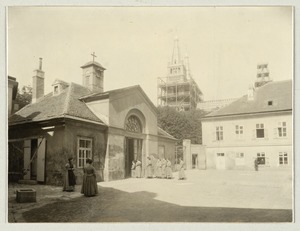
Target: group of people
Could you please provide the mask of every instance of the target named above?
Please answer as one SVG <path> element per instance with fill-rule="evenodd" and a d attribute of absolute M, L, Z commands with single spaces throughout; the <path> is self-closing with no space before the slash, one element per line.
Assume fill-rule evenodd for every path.
<path fill-rule="evenodd" d="M 156 159 L 153 155 L 150 158 L 148 155 L 146 162 L 146 167 L 145 174 L 146 178 L 172 179 L 173 177 L 172 171 L 172 167 L 171 163 L 169 159 L 159 158 Z M 90 159 L 86 159 L 86 164 L 83 169 L 83 181 L 81 189 L 81 193 L 88 197 L 98 195 L 98 190 L 96 178 L 96 173 L 95 169 L 92 164 L 93 161 Z M 74 173 L 74 169 L 73 158 L 69 158 L 68 162 L 65 166 L 65 174 L 64 178 L 63 191 L 71 192 L 75 190 L 76 178 Z M 142 174 L 142 164 L 140 160 L 135 160 L 137 161 L 132 161 L 131 174 L 132 177 L 141 178 Z M 179 180 L 185 180 L 186 178 L 184 170 L 185 166 L 182 159 L 180 159 L 179 168 Z"/>
<path fill-rule="evenodd" d="M 145 177 L 148 178 L 170 179 L 172 179 L 173 178 L 172 167 L 171 161 L 169 159 L 161 158 L 156 158 L 152 155 L 151 157 L 147 156 L 146 162 Z M 140 160 L 136 160 L 138 161 L 132 161 L 131 171 L 131 175 L 132 177 L 141 178 L 142 168 L 142 164 Z M 179 180 L 183 180 L 186 179 L 185 173 L 184 170 L 185 166 L 183 161 L 184 160 L 180 159 L 179 168 Z"/>
<path fill-rule="evenodd" d="M 90 159 L 86 159 L 86 164 L 83 169 L 83 173 L 84 173 L 83 177 L 83 181 L 81 191 L 81 193 L 88 197 L 94 196 L 99 193 L 98 192 L 98 188 L 96 178 L 96 173 L 95 169 L 92 164 L 93 161 Z M 64 179 L 63 191 L 71 192 L 75 190 L 76 180 L 75 174 L 74 173 L 74 169 L 73 158 L 68 158 L 68 162 L 65 166 L 66 171 Z"/>

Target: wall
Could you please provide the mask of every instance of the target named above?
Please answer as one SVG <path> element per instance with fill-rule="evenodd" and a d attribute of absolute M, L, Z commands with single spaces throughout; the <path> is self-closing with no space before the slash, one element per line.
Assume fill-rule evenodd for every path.
<path fill-rule="evenodd" d="M 99 100 L 86 103 L 90 110 L 99 118 L 106 124 L 109 124 L 109 99 L 101 99 L 103 100 Z"/>
<path fill-rule="evenodd" d="M 234 119 L 233 118 L 220 120 L 212 120 L 202 121 L 203 143 L 208 147 L 217 147 L 224 146 L 228 147 L 233 146 L 233 147 L 240 146 L 253 146 L 276 145 L 292 145 L 292 136 L 293 132 L 292 121 L 292 117 L 291 113 L 285 114 L 270 115 L 255 117 L 241 117 Z M 287 123 L 287 137 L 281 138 L 277 138 L 275 131 L 279 122 L 283 121 Z M 265 133 L 265 138 L 256 138 L 255 134 L 256 128 L 256 124 L 261 124 L 259 123 L 264 123 Z M 223 126 L 223 141 L 217 141 L 215 137 L 216 130 L 216 126 Z M 238 138 L 235 133 L 235 125 L 241 125 L 244 127 L 243 132 L 244 133 L 242 137 Z"/>
<path fill-rule="evenodd" d="M 116 134 L 111 134 L 111 132 L 108 136 L 108 143 L 109 141 L 108 149 L 108 153 L 105 167 L 107 172 L 104 179 L 106 181 L 121 179 L 124 179 L 125 175 L 125 161 L 124 140 L 124 136 Z"/>
<path fill-rule="evenodd" d="M 269 163 L 266 167 L 278 167 L 279 152 L 287 152 L 289 157 L 289 165 L 284 167 L 291 167 L 292 159 L 293 155 L 292 150 L 293 123 L 291 113 L 278 113 L 276 114 L 253 116 L 233 117 L 226 119 L 206 120 L 202 121 L 203 140 L 203 144 L 206 148 L 207 166 L 209 168 L 216 168 L 216 163 L 217 153 L 225 153 L 226 159 L 226 169 L 253 169 L 254 158 L 257 157 L 257 153 L 264 152 Z M 287 126 L 287 136 L 282 138 L 277 135 L 278 122 L 286 122 Z M 256 124 L 260 124 L 263 123 L 265 130 L 265 138 L 256 138 Z M 217 141 L 215 137 L 216 126 L 223 126 L 223 140 Z M 239 137 L 235 132 L 235 125 L 243 125 L 243 135 Z M 240 160 L 236 157 L 237 153 L 244 153 L 244 160 Z"/>
<path fill-rule="evenodd" d="M 206 163 L 205 148 L 203 145 L 195 144 L 191 144 L 191 140 L 185 139 L 184 138 L 183 143 L 184 161 L 186 165 L 186 169 L 192 169 L 193 167 L 192 158 L 192 154 L 197 155 L 197 163 L 195 167 L 197 169 L 206 169 Z"/>
<path fill-rule="evenodd" d="M 276 168 L 292 168 L 293 164 L 293 151 L 292 146 L 265 146 L 263 147 L 241 147 L 231 148 L 227 147 L 213 148 L 207 148 L 206 150 L 207 164 L 207 168 L 216 169 L 216 157 L 217 159 L 216 153 L 225 153 L 226 161 L 226 169 L 247 169 L 254 170 L 254 161 L 257 156 L 257 153 L 261 152 L 265 152 L 266 158 L 266 164 L 264 167 L 262 164 L 261 168 L 269 169 Z M 287 152 L 288 156 L 288 165 L 284 166 L 279 166 L 279 152 Z M 244 160 L 242 161 L 237 160 L 236 155 L 239 152 L 244 153 Z"/>
<path fill-rule="evenodd" d="M 164 146 L 165 150 L 165 154 L 164 158 L 167 159 L 169 159 L 172 165 L 172 168 L 174 168 L 175 162 L 175 149 L 176 141 L 171 140 L 160 137 L 158 137 L 158 146 Z"/>
<path fill-rule="evenodd" d="M 145 118 L 145 127 L 143 133 L 157 135 L 157 113 L 155 108 L 152 108 L 138 88 L 132 88 L 134 89 L 114 94 L 110 94 L 109 117 L 109 125 L 113 127 L 124 128 L 125 120 L 127 118 L 128 114 L 132 109 L 137 110 L 141 112 Z"/>
<path fill-rule="evenodd" d="M 78 137 L 88 138 L 92 139 L 92 153 L 93 165 L 96 170 L 96 175 L 97 181 L 104 181 L 104 170 L 106 154 L 107 136 L 106 127 L 100 126 L 102 125 L 91 124 L 69 120 L 65 122 L 66 124 L 64 136 L 64 153 L 65 163 L 67 163 L 68 156 L 72 156 L 74 159 L 74 163 L 76 166 L 75 174 L 77 178 L 77 183 L 80 184 L 82 183 L 83 169 L 78 167 L 77 158 L 77 153 Z"/>

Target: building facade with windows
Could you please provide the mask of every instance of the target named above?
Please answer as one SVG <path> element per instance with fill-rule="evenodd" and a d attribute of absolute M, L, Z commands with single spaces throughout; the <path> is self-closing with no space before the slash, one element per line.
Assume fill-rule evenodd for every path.
<path fill-rule="evenodd" d="M 205 147 L 207 168 L 224 169 L 254 169 L 254 161 L 257 157 L 260 168 L 292 168 L 293 160 L 293 130 L 292 99 L 292 80 L 285 81 L 279 81 L 275 82 L 269 81 L 255 88 L 249 89 L 248 94 L 235 101 L 227 106 L 209 114 L 202 121 L 203 144 Z"/>
<path fill-rule="evenodd" d="M 87 158 L 91 158 L 96 171 L 98 181 L 107 181 L 126 178 L 131 176 L 131 164 L 133 160 L 141 160 L 144 173 L 147 156 L 160 154 L 161 156 L 170 159 L 174 164 L 176 139 L 157 126 L 157 109 L 139 85 L 108 91 L 103 91 L 103 73 L 104 69 L 98 62 L 92 61 L 81 67 L 83 71 L 83 85 L 56 80 L 53 84 L 53 91 L 48 94 L 44 95 L 44 71 L 40 68 L 34 71 L 33 82 L 33 102 L 12 115 L 9 119 L 9 173 L 22 172 L 21 179 L 50 184 L 61 184 L 64 167 L 69 157 L 73 157 L 76 168 L 75 173 L 78 183 L 82 182 L 83 168 Z"/>

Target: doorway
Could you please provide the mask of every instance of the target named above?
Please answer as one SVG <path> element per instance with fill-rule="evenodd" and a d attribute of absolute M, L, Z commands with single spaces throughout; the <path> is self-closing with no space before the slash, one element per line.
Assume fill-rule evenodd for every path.
<path fill-rule="evenodd" d="M 196 169 L 198 166 L 198 155 L 196 154 L 192 154 L 192 169 Z"/>
<path fill-rule="evenodd" d="M 225 164 L 225 153 L 217 153 L 216 162 L 216 167 L 217 169 L 221 169 L 224 170 L 226 165 Z"/>
<path fill-rule="evenodd" d="M 126 152 L 125 157 L 125 178 L 127 178 L 131 177 L 131 171 L 132 161 L 140 160 L 138 161 L 142 162 L 142 139 L 139 139 L 126 137 L 125 140 L 125 148 Z"/>
<path fill-rule="evenodd" d="M 45 138 L 40 138 L 36 139 L 32 139 L 24 140 L 24 148 L 23 146 L 24 154 L 24 171 L 25 169 L 26 173 L 24 176 L 24 180 L 35 180 L 39 182 L 44 182 L 45 180 L 45 162 L 46 146 L 46 142 Z"/>

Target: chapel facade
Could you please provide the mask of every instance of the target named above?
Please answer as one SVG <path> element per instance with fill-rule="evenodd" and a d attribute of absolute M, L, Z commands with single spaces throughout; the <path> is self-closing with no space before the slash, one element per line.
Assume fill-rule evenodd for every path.
<path fill-rule="evenodd" d="M 151 156 L 168 158 L 171 162 L 175 163 L 175 149 L 176 139 L 157 126 L 157 109 L 139 85 L 104 92 L 103 85 L 105 68 L 99 63 L 94 60 L 81 66 L 82 70 L 82 85 L 74 83 L 68 83 L 62 80 L 56 79 L 52 85 L 53 89 L 49 94 L 44 95 L 44 82 L 45 74 L 40 63 L 39 68 L 34 71 L 33 86 L 38 89 L 33 89 L 35 100 L 31 103 L 14 114 L 9 119 L 9 173 L 22 172 L 19 180 L 32 181 L 50 184 L 61 184 L 63 169 L 68 157 L 73 157 L 76 168 L 77 183 L 82 182 L 83 170 L 86 159 L 91 158 L 96 169 L 98 181 L 108 181 L 127 178 L 131 176 L 131 164 L 134 159 L 142 162 L 143 175 L 147 156 Z"/>

